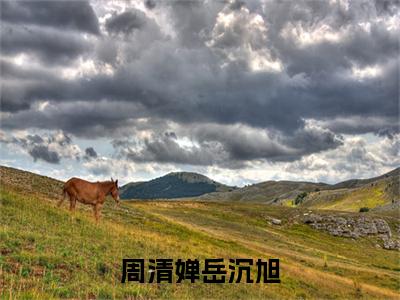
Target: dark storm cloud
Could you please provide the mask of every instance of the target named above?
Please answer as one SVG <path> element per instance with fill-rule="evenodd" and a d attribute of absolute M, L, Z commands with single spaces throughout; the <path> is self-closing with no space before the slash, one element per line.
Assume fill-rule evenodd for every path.
<path fill-rule="evenodd" d="M 142 149 L 128 148 L 123 150 L 122 154 L 131 160 L 138 162 L 148 162 L 171 163 L 197 165 L 209 165 L 214 163 L 218 158 L 218 153 L 216 153 L 214 148 L 207 147 L 203 144 L 202 147 L 181 147 L 174 138 L 166 135 L 157 137 L 153 139 L 145 139 L 144 144 Z"/>
<path fill-rule="evenodd" d="M 209 124 L 198 127 L 193 133 L 193 134 L 199 141 L 201 145 L 213 144 L 217 144 L 222 151 L 228 154 L 228 159 L 236 161 L 250 161 L 250 160 L 267 158 L 271 160 L 279 160 L 288 155 L 294 155 L 295 153 L 294 149 L 289 148 L 275 140 L 266 132 L 261 129 L 256 130 L 251 128 L 240 126 L 224 126 Z"/>
<path fill-rule="evenodd" d="M 300 156 L 313 153 L 317 153 L 325 150 L 334 149 L 343 144 L 342 142 L 343 138 L 339 135 L 337 135 L 332 132 L 328 130 L 322 130 L 319 128 L 314 128 L 305 128 L 299 129 L 294 132 L 292 136 L 284 137 L 282 142 L 287 145 L 294 149 L 301 150 Z M 294 159 L 298 159 L 300 157 L 294 157 Z"/>
<path fill-rule="evenodd" d="M 396 134 L 400 131 L 399 129 L 400 125 L 398 124 L 393 127 L 396 129 L 389 128 L 385 128 L 378 131 L 378 136 L 384 137 L 388 137 L 390 139 L 394 139 Z"/>
<path fill-rule="evenodd" d="M 32 156 L 35 162 L 39 159 L 43 160 L 49 163 L 56 164 L 60 163 L 60 157 L 57 152 L 49 150 L 50 149 L 46 146 L 42 145 L 35 145 L 28 151 L 31 156 Z"/>
<path fill-rule="evenodd" d="M 11 56 L 19 54 L 28 54 L 30 60 L 37 60 L 48 65 L 70 65 L 74 60 L 83 55 L 88 54 L 91 50 L 93 41 L 88 37 L 84 37 L 83 33 L 99 34 L 99 27 L 97 18 L 92 8 L 88 2 L 84 1 L 1 1 L 1 51 L 2 55 Z M 8 107 L 19 107 L 9 103 Z M 26 105 L 18 105 L 25 110 Z"/>
<path fill-rule="evenodd" d="M 20 145 L 20 146 L 25 148 L 32 144 L 34 145 L 39 144 L 41 144 L 45 142 L 43 138 L 38 135 L 27 135 L 24 137 L 9 137 L 3 134 L 1 135 L 0 136 L 0 142 L 7 144 L 11 144 Z"/>
<path fill-rule="evenodd" d="M 95 158 L 97 157 L 97 153 L 94 149 L 93 147 L 89 147 L 85 149 L 85 153 L 87 157 L 91 158 Z"/>
<path fill-rule="evenodd" d="M 145 6 L 149 9 L 152 9 L 156 7 L 156 1 L 154 0 L 145 0 L 144 2 Z"/>
<path fill-rule="evenodd" d="M 119 33 L 128 34 L 132 33 L 135 29 L 139 29 L 144 26 L 147 20 L 146 15 L 142 11 L 136 10 L 130 10 L 124 12 L 120 14 L 116 14 L 108 19 L 107 20 L 105 25 L 108 31 L 112 33 Z"/>
<path fill-rule="evenodd" d="M 398 34 L 396 30 L 389 31 L 383 22 L 373 20 L 376 16 L 387 17 L 393 13 L 378 10 L 373 2 L 350 1 L 348 9 L 337 3 L 332 5 L 327 1 L 297 1 L 293 3 L 286 1 L 282 1 L 264 7 L 263 14 L 264 19 L 267 23 L 273 25 L 268 27 L 268 37 L 272 47 L 272 51 L 287 64 L 289 74 L 304 72 L 317 77 L 322 73 L 334 72 L 341 68 L 350 68 L 352 63 L 359 63 L 363 65 L 381 63 L 395 57 L 399 50 L 398 39 Z M 332 33 L 339 34 L 342 29 L 348 33 L 337 43 L 330 41 L 320 41 L 306 47 L 296 47 L 298 41 L 282 36 L 285 29 L 302 30 L 320 30 L 323 26 L 330 28 Z M 369 24 L 369 29 L 362 28 L 361 23 Z M 392 12 L 400 13 L 398 8 L 394 7 Z"/>
<path fill-rule="evenodd" d="M 44 143 L 44 141 L 42 137 L 38 135 L 34 134 L 36 135 L 29 135 L 25 138 L 29 141 L 34 144 L 39 144 Z"/>
<path fill-rule="evenodd" d="M 368 33 L 359 28 L 353 28 L 348 34 L 340 43 L 340 47 L 337 47 L 334 43 L 327 41 L 312 45 L 308 47 L 300 48 L 295 47 L 290 40 L 283 41 L 280 36 L 278 39 L 280 44 L 279 54 L 282 60 L 287 62 L 287 68 L 288 74 L 293 75 L 301 73 L 308 74 L 312 80 L 318 80 L 320 75 L 329 76 L 330 72 L 337 72 L 341 70 L 351 69 L 353 65 L 365 66 L 379 64 L 384 64 L 394 58 L 399 51 L 399 46 L 396 32 L 388 32 L 386 28 L 382 25 L 371 25 L 371 32 Z"/>
<path fill-rule="evenodd" d="M 33 76 L 30 78 L 26 78 L 27 74 L 20 76 L 23 72 L 10 73 L 6 71 L 6 75 L 2 79 L 1 83 L 2 93 L 1 91 L 2 107 L 2 111 L 12 111 L 16 112 L 22 110 L 26 110 L 32 106 L 36 100 L 50 100 L 55 101 L 65 99 L 66 97 L 70 97 L 74 94 L 76 90 L 72 89 L 74 84 L 70 82 L 67 82 L 57 78 L 57 74 L 53 77 L 49 77 L 50 74 L 46 74 L 41 72 L 31 72 Z"/>
<path fill-rule="evenodd" d="M 235 10 L 239 10 L 243 7 L 245 6 L 245 2 L 244 1 L 236 0 L 232 2 L 230 6 L 230 9 Z"/>
<path fill-rule="evenodd" d="M 14 129 L 20 128 L 22 123 L 29 124 L 31 127 L 51 130 L 55 128 L 61 128 L 66 132 L 72 133 L 76 136 L 91 138 L 109 136 L 117 133 L 119 129 L 128 126 L 134 127 L 137 124 L 132 124 L 131 118 L 133 119 L 138 115 L 143 114 L 143 110 L 140 106 L 130 105 L 124 102 L 115 102 L 111 107 L 110 103 L 102 101 L 97 103 L 91 102 L 78 102 L 57 104 L 51 104 L 43 110 L 26 110 L 15 113 L 1 124 L 3 128 Z"/>
<path fill-rule="evenodd" d="M 346 66 L 350 67 L 351 61 L 339 62 L 352 54 L 335 51 L 338 47 L 326 44 L 313 46 L 314 50 L 297 48 L 293 45 L 277 45 L 290 47 L 290 52 L 280 49 L 289 72 L 289 78 L 283 74 L 264 73 L 252 74 L 248 72 L 247 67 L 233 64 L 228 66 L 223 70 L 218 69 L 219 58 L 207 48 L 195 50 L 182 49 L 177 56 L 177 48 L 165 42 L 164 48 L 158 46 L 150 47 L 137 59 L 119 67 L 113 77 L 97 76 L 90 79 L 73 82 L 45 82 L 41 85 L 28 87 L 25 98 L 27 102 L 45 97 L 52 99 L 69 100 L 74 99 L 87 100 L 103 98 L 124 101 L 139 101 L 155 115 L 166 118 L 173 118 L 179 122 L 202 121 L 209 121 L 227 123 L 241 122 L 260 127 L 273 126 L 282 129 L 293 130 L 302 125 L 302 118 L 336 115 L 340 111 L 344 114 L 352 114 L 362 111 L 372 114 L 395 114 L 397 105 L 394 96 L 397 85 L 390 77 L 399 73 L 394 67 L 386 78 L 360 82 L 343 77 Z M 369 36 L 370 43 L 360 48 L 369 50 L 369 56 L 386 60 L 394 55 L 394 49 L 383 55 L 376 55 L 383 51 L 374 47 L 376 36 Z M 176 15 L 181 11 L 202 16 L 197 9 L 202 13 L 203 8 L 199 5 L 177 4 Z M 296 86 L 296 78 L 301 75 L 311 83 L 307 86 Z M 183 20 L 179 19 L 178 29 L 182 26 L 182 31 L 199 32 L 194 26 L 188 29 Z M 385 106 L 376 108 L 376 99 L 388 99 Z M 198 27 L 202 27 L 208 19 L 199 17 Z M 383 34 L 382 41 L 393 40 L 392 35 Z M 383 83 L 387 87 L 383 90 L 378 86 Z M 181 36 L 189 43 L 190 37 Z M 244 42 L 239 39 L 234 46 Z M 197 76 L 188 75 L 191 71 Z M 349 106 L 344 110 L 342 105 Z M 349 39 L 343 42 L 348 43 Z"/>
<path fill-rule="evenodd" d="M 375 6 L 379 14 L 385 14 L 387 13 L 391 15 L 395 14 L 400 5 L 400 1 L 398 0 L 375 0 Z"/>
<path fill-rule="evenodd" d="M 58 129 L 84 137 L 114 136 L 122 128 L 137 128 L 139 118 L 164 121 L 152 128 L 156 134 L 139 149 L 133 148 L 130 155 L 133 160 L 187 163 L 202 165 L 262 159 L 276 161 L 297 159 L 308 154 L 336 148 L 341 144 L 340 133 L 378 133 L 393 131 L 392 121 L 399 117 L 398 101 L 399 61 L 398 30 L 388 30 L 387 17 L 398 18 L 399 12 L 396 2 L 381 3 L 353 1 L 348 8 L 327 1 L 271 2 L 262 5 L 257 1 L 240 2 L 160 1 L 151 13 L 162 12 L 163 18 L 157 22 L 139 10 L 128 9 L 105 20 L 105 28 L 109 33 L 88 42 L 73 32 L 62 33 L 59 29 L 26 21 L 23 28 L 8 24 L 16 35 L 6 37 L 2 51 L 11 56 L 13 52 L 27 52 L 52 64 L 60 62 L 69 64 L 82 55 L 95 61 L 96 71 L 107 65 L 111 72 L 79 76 L 68 80 L 60 77 L 53 70 L 37 69 L 26 73 L 27 66 L 4 65 L 5 75 L 2 79 L 2 110 L 12 112 L 3 117 L 2 126 L 7 129 L 29 128 Z M 198 145 L 186 149 L 172 136 L 166 136 L 160 131 L 169 129 L 163 126 L 169 120 L 188 130 L 182 134 L 174 131 L 178 137 L 191 137 Z M 378 73 L 372 76 L 357 77 L 353 69 L 362 70 L 375 67 Z M 219 128 L 197 133 L 195 124 L 218 124 Z M 245 133 L 232 130 L 239 123 L 255 130 Z M 63 38 L 59 47 L 53 44 L 52 37 L 59 32 Z M 311 35 L 311 42 L 303 43 L 297 34 L 302 33 Z M 319 121 L 323 129 L 309 127 L 307 120 Z M 313 36 L 319 30 L 326 30 L 335 37 L 326 40 L 324 32 Z M 257 131 L 276 135 L 259 139 Z M 268 63 L 278 63 L 280 68 L 268 69 Z M 381 120 L 366 127 L 364 120 Z M 37 44 L 37 37 L 43 38 L 43 45 Z M 36 102 L 49 101 L 42 107 Z M 260 57 L 268 62 L 256 63 Z M 33 30 L 32 38 L 28 35 L 29 30 Z M 347 119 L 355 122 L 341 122 Z"/>
<path fill-rule="evenodd" d="M 356 115 L 354 116 L 349 116 L 345 118 L 340 118 L 325 120 L 321 120 L 320 122 L 323 127 L 328 129 L 334 132 L 342 132 L 340 133 L 355 135 L 360 133 L 371 132 L 378 134 L 380 136 L 387 136 L 389 137 L 395 134 L 400 132 L 400 126 L 398 123 L 398 116 L 390 117 L 368 117 L 364 118 Z"/>
<path fill-rule="evenodd" d="M 212 125 L 208 124 L 207 126 L 200 126 L 194 132 L 194 136 L 202 143 L 218 143 L 225 152 L 229 154 L 229 159 L 239 161 L 248 161 L 260 159 L 267 159 L 271 161 L 290 161 L 298 159 L 303 156 L 308 154 L 336 148 L 341 144 L 341 137 L 336 135 L 330 131 L 308 126 L 297 130 L 291 134 L 287 134 L 277 131 L 268 132 L 261 129 L 257 129 L 241 126 L 228 126 Z"/>
<path fill-rule="evenodd" d="M 225 126 L 214 124 L 204 124 L 192 129 L 185 130 L 181 133 L 189 136 L 193 144 L 187 145 L 179 143 L 179 137 L 173 132 L 166 132 L 162 134 L 155 134 L 150 138 L 146 138 L 141 141 L 131 142 L 117 139 L 113 144 L 122 156 L 137 162 L 148 162 L 171 163 L 199 165 L 217 165 L 232 168 L 239 168 L 254 160 L 285 161 L 292 161 L 297 160 L 306 155 L 336 148 L 342 144 L 342 138 L 327 130 L 307 125 L 306 128 L 298 130 L 288 137 L 279 132 L 270 132 L 245 126 Z"/>
<path fill-rule="evenodd" d="M 75 33 L 71 32 L 61 32 L 52 28 L 44 28 L 32 26 L 28 27 L 24 26 L 11 26 L 7 24 L 2 24 L 0 33 L 2 37 L 1 42 L 1 50 L 4 55 L 14 55 L 20 53 L 25 53 L 34 55 L 43 62 L 50 64 L 65 64 L 70 62 L 79 56 L 85 53 L 88 53 L 91 47 L 90 43 Z"/>
<path fill-rule="evenodd" d="M 124 66 L 117 70 L 114 77 L 94 77 L 88 82 L 67 82 L 60 98 L 87 98 L 97 99 L 101 97 L 129 101 L 136 98 L 165 118 L 175 114 L 178 119 L 207 119 L 225 122 L 243 122 L 259 126 L 268 126 L 281 123 L 293 128 L 301 125 L 300 117 L 312 107 L 300 110 L 293 98 L 302 98 L 299 103 L 313 99 L 309 103 L 321 101 L 319 96 L 334 97 L 334 102 L 343 99 L 347 103 L 354 103 L 345 98 L 356 94 L 352 91 L 365 91 L 368 104 L 375 104 L 368 98 L 384 97 L 383 93 L 369 97 L 373 88 L 369 83 L 357 83 L 353 89 L 354 82 L 345 83 L 347 79 L 340 79 L 341 74 L 320 73 L 339 65 L 333 58 L 346 57 L 345 53 L 333 53 L 326 59 L 327 51 L 337 47 L 326 45 L 308 55 L 309 49 L 302 50 L 292 47 L 292 53 L 287 59 L 289 71 L 293 71 L 291 82 L 297 74 L 304 74 L 313 84 L 307 89 L 287 86 L 287 79 L 275 74 L 248 74 L 243 67 L 232 65 L 224 71 L 204 68 L 204 62 L 218 64 L 218 58 L 207 50 L 201 48 L 201 52 L 184 50 L 177 56 L 169 52 L 177 48 L 148 48 L 149 55 L 142 55 L 141 60 Z M 386 59 L 395 53 L 395 47 L 384 47 L 393 50 L 385 55 L 375 55 L 383 51 L 367 45 L 362 49 L 369 49 L 371 56 Z M 52 89 L 40 85 L 31 92 L 38 98 L 43 97 L 40 93 L 41 89 L 52 98 L 57 98 Z M 190 69 L 199 71 L 197 80 L 201 81 L 197 86 L 192 83 L 195 78 L 187 78 L 187 73 Z M 198 8 L 202 12 L 202 7 L 185 4 L 181 5 L 188 14 Z M 183 88 L 174 88 L 177 81 L 182 82 Z M 56 92 L 60 90 L 59 84 L 51 84 Z M 340 106 L 326 100 L 326 106 Z M 296 57 L 299 53 L 303 53 L 293 62 L 290 57 Z M 243 101 L 251 101 L 250 105 L 243 106 Z M 319 114 L 318 104 L 312 110 Z M 276 114 L 276 110 L 281 110 L 287 113 Z M 341 91 L 345 96 L 337 95 L 337 91 Z M 199 32 L 191 27 L 189 32 Z M 394 86 L 390 86 L 388 91 L 393 91 Z M 372 46 L 375 37 L 370 38 Z M 129 12 L 117 16 L 126 15 L 130 16 Z M 187 97 L 195 98 L 188 102 Z M 182 66 L 177 71 L 176 66 Z M 143 67 L 148 69 L 143 73 Z M 156 86 L 153 81 L 159 81 Z M 240 117 L 236 112 L 241 111 Z M 321 52 L 321 56 L 314 55 Z M 206 76 L 212 79 L 205 80 Z M 140 74 L 134 70 L 140 70 Z M 393 111 L 392 107 L 387 111 Z M 128 24 L 128 29 L 132 27 Z M 186 92 L 185 87 L 189 87 Z"/>
<path fill-rule="evenodd" d="M 18 24 L 30 24 L 61 28 L 62 30 L 69 29 L 95 34 L 99 34 L 99 27 L 98 20 L 90 4 L 86 1 L 64 1 L 60 0 L 54 1 L 38 1 L 1 1 L 1 19 L 6 22 Z"/>
<path fill-rule="evenodd" d="M 165 136 L 169 138 L 175 139 L 176 141 L 177 137 L 177 136 L 175 132 L 165 132 Z"/>
<path fill-rule="evenodd" d="M 226 2 L 222 1 L 210 1 L 205 4 L 204 0 L 198 1 L 164 1 L 160 2 L 160 6 L 162 5 L 168 11 L 171 16 L 171 22 L 176 30 L 177 36 L 177 41 L 180 45 L 180 47 L 195 48 L 204 47 L 204 43 L 210 34 L 219 11 L 223 8 Z"/>
<path fill-rule="evenodd" d="M 49 70 L 45 68 L 30 66 L 27 68 L 23 68 L 9 61 L 4 59 L 0 59 L 0 70 L 2 79 L 7 80 L 15 80 L 19 82 L 29 80 L 41 80 L 45 81 L 49 80 L 53 80 L 57 75 L 54 71 Z"/>
<path fill-rule="evenodd" d="M 66 134 L 61 132 L 44 136 L 41 136 L 37 134 L 27 134 L 21 137 L 10 137 L 3 135 L 0 138 L 0 142 L 5 144 L 9 144 L 21 148 L 21 150 L 26 151 L 35 161 L 40 160 L 53 164 L 59 164 L 62 157 L 72 157 L 78 159 L 80 158 L 69 148 L 68 148 L 72 143 L 71 137 Z"/>
<path fill-rule="evenodd" d="M 12 85 L 8 83 L 7 87 L 4 83 L 1 83 L 1 110 L 7 112 L 12 112 L 24 110 L 29 109 L 30 105 L 29 101 L 26 101 L 22 96 L 20 92 L 16 89 L 17 85 L 17 84 Z"/>

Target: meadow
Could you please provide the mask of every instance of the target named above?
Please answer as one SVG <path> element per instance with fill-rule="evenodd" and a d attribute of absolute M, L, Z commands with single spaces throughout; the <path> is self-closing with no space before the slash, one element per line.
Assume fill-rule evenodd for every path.
<path fill-rule="evenodd" d="M 209 298 L 241 299 L 246 298 L 280 298 L 321 299 L 354 298 L 399 299 L 400 276 L 399 252 L 377 248 L 375 239 L 352 239 L 336 237 L 314 230 L 301 222 L 299 216 L 309 212 L 308 208 L 294 208 L 253 203 L 205 201 L 128 201 L 117 207 L 110 198 L 106 202 L 101 222 L 96 225 L 91 210 L 80 204 L 74 214 L 70 213 L 66 204 L 60 208 L 55 207 L 60 194 L 62 183 L 53 179 L 11 169 L 1 168 L 0 210 L 0 292 L 3 299 L 35 299 L 68 298 L 99 299 L 174 298 L 178 299 Z M 280 258 L 281 284 L 243 283 L 205 284 L 200 281 L 195 283 L 121 283 L 122 258 L 167 258 L 180 259 L 197 258 L 202 262 L 206 258 L 250 258 L 257 259 Z M 393 227 L 398 225 L 396 218 L 383 215 Z M 271 217 L 282 219 L 282 225 L 275 225 L 270 222 Z"/>

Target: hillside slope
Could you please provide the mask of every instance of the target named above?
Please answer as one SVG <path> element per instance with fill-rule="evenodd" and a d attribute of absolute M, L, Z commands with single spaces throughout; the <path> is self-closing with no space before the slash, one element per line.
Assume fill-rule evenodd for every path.
<path fill-rule="evenodd" d="M 229 192 L 224 192 L 209 194 L 202 196 L 201 199 L 208 200 L 218 200 L 241 201 L 250 201 L 268 203 L 278 203 L 288 199 L 294 199 L 297 195 L 303 191 L 309 192 L 325 188 L 329 185 L 322 183 L 299 182 L 287 181 L 268 181 L 248 186 Z"/>
<path fill-rule="evenodd" d="M 30 172 L 13 168 L 2 166 L 0 166 L 0 187 L 6 187 L 7 189 L 31 196 L 39 196 L 43 198 L 49 199 L 53 199 L 60 198 L 62 194 L 63 182 L 49 177 L 40 175 Z"/>
<path fill-rule="evenodd" d="M 380 176 L 375 177 L 366 179 L 353 179 L 337 183 L 338 184 L 331 185 L 331 189 L 351 188 L 355 188 L 359 187 L 375 182 L 380 181 L 384 179 L 391 178 L 398 178 L 400 175 L 400 168 L 397 168 L 387 173 Z"/>
<path fill-rule="evenodd" d="M 220 191 L 227 191 L 235 189 L 212 180 L 205 176 L 200 174 L 188 172 L 174 172 L 166 175 L 146 182 L 132 183 L 126 185 L 121 188 L 121 199 L 164 199 L 175 198 L 194 197 L 213 192 Z"/>
<path fill-rule="evenodd" d="M 359 181 L 353 188 L 344 188 L 323 190 L 318 192 L 312 192 L 307 195 L 303 202 L 303 205 L 312 208 L 346 211 L 359 211 L 360 208 L 365 207 L 377 210 L 391 210 L 398 211 L 400 202 L 400 176 L 396 173 L 391 173 L 391 176 L 381 176 L 373 180 L 365 180 L 362 185 Z"/>
<path fill-rule="evenodd" d="M 345 211 L 357 211 L 362 207 L 367 207 L 373 209 L 393 210 L 399 208 L 400 196 L 400 169 L 398 168 L 388 173 L 377 177 L 366 179 L 355 179 L 342 182 L 332 185 L 320 183 L 285 181 L 268 181 L 248 186 L 229 192 L 224 192 L 207 194 L 200 197 L 202 200 L 221 201 L 232 201 L 257 202 L 269 204 L 293 206 L 297 196 L 304 194 L 305 196 L 302 200 L 299 205 L 311 208 L 326 209 Z"/>
<path fill-rule="evenodd" d="M 81 204 L 73 216 L 64 208 L 56 208 L 54 196 L 60 181 L 18 170 L 1 168 L 2 179 L 0 187 L 0 298 L 46 299 L 53 298 L 89 298 L 93 299 L 148 298 L 182 299 L 203 298 L 250 298 L 254 299 L 277 298 L 355 298 L 398 299 L 400 295 L 398 252 L 385 250 L 375 247 L 376 241 L 369 239 L 353 240 L 331 236 L 296 221 L 296 216 L 304 214 L 301 209 L 240 202 L 220 203 L 192 201 L 169 202 L 155 201 L 128 201 L 117 207 L 110 201 L 106 202 L 101 223 L 96 225 L 91 215 Z M 247 284 L 243 283 L 205 284 L 201 282 L 176 284 L 155 284 L 121 283 L 121 258 L 167 258 L 180 259 L 197 258 L 201 260 L 221 257 L 226 261 L 230 258 L 280 258 L 281 284 Z M 387 220 L 394 233 L 399 224 L 399 219 L 381 216 Z M 265 220 L 271 217 L 280 218 L 284 223 L 280 226 L 272 225 Z M 3 178 L 12 178 L 11 182 Z"/>

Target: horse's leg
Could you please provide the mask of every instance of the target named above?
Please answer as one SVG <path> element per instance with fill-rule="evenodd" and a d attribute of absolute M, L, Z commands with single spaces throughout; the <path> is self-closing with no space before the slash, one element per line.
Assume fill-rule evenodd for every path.
<path fill-rule="evenodd" d="M 77 200 L 77 198 L 75 198 L 73 202 L 73 208 L 72 206 L 73 213 L 75 211 Z"/>
<path fill-rule="evenodd" d="M 96 222 L 97 224 L 100 218 L 102 205 L 103 204 L 97 203 L 96 203 L 94 207 L 94 211 Z"/>
<path fill-rule="evenodd" d="M 74 196 L 75 197 L 70 197 L 70 211 L 73 212 L 75 211 L 76 202 L 77 198 Z"/>
<path fill-rule="evenodd" d="M 95 220 L 96 218 L 96 205 L 94 204 L 92 205 L 93 209 L 93 213 Z"/>
<path fill-rule="evenodd" d="M 67 194 L 67 193 L 64 189 L 63 192 L 63 196 L 61 200 L 57 203 L 57 207 L 60 207 L 65 199 L 65 198 Z"/>

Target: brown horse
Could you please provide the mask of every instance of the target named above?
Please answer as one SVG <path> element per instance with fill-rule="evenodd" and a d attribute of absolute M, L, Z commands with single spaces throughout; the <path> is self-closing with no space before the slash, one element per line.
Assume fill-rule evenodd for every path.
<path fill-rule="evenodd" d="M 100 217 L 100 211 L 107 195 L 111 195 L 117 204 L 120 204 L 119 197 L 118 180 L 114 181 L 111 177 L 111 181 L 97 182 L 94 183 L 77 178 L 71 178 L 65 183 L 63 191 L 63 198 L 59 201 L 58 206 L 61 206 L 67 195 L 68 195 L 70 203 L 70 211 L 75 211 L 76 201 L 78 201 L 84 204 L 91 205 L 93 206 L 94 215 L 97 223 Z"/>

